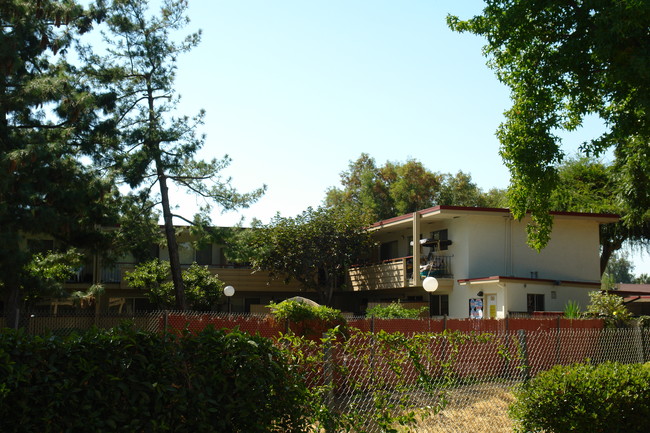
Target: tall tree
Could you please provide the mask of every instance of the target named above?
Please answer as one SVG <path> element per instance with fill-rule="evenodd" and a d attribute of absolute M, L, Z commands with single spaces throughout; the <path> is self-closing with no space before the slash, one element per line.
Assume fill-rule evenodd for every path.
<path fill-rule="evenodd" d="M 635 279 L 634 272 L 634 266 L 630 261 L 627 253 L 621 253 L 619 254 L 613 254 L 609 262 L 603 275 L 604 279 L 615 284 L 620 283 L 633 283 Z"/>
<path fill-rule="evenodd" d="M 375 159 L 363 152 L 356 161 L 350 161 L 347 170 L 340 173 L 342 189 L 331 187 L 326 192 L 325 205 L 329 207 L 353 207 L 360 210 L 366 223 L 389 217 L 393 212 L 393 203 L 388 186 L 376 164 Z"/>
<path fill-rule="evenodd" d="M 35 257 L 26 247 L 25 236 L 31 234 L 56 238 L 63 250 L 70 246 L 101 242 L 103 234 L 96 229 L 97 225 L 111 221 L 111 212 L 108 207 L 112 196 L 112 183 L 79 158 L 83 156 L 95 157 L 98 150 L 92 136 L 99 122 L 96 109 L 100 101 L 91 94 L 75 69 L 64 56 L 75 39 L 90 29 L 94 21 L 101 18 L 102 10 L 94 7 L 85 9 L 73 0 L 44 0 L 38 1 L 4 0 L 0 5 L 0 165 L 0 285 L 4 298 L 4 308 L 8 326 L 14 326 L 15 311 L 19 308 L 28 288 L 39 287 L 38 278 L 45 283 L 52 280 L 54 274 L 33 266 L 38 262 L 41 268 L 51 261 L 45 257 Z"/>
<path fill-rule="evenodd" d="M 269 224 L 263 225 L 258 223 L 249 230 L 240 230 L 236 232 L 238 245 L 234 245 L 239 254 L 237 259 L 252 263 L 254 269 L 269 271 L 273 276 L 287 280 L 293 279 L 301 283 L 306 290 L 316 292 L 321 303 L 330 304 L 334 290 L 341 287 L 345 281 L 345 272 L 349 266 L 359 263 L 371 249 L 372 243 L 369 233 L 363 228 L 359 214 L 350 209 L 324 208 L 314 209 L 310 208 L 294 218 L 275 216 Z"/>
<path fill-rule="evenodd" d="M 341 173 L 341 188 L 332 187 L 326 192 L 325 205 L 329 207 L 351 207 L 360 211 L 368 223 L 412 212 L 436 205 L 449 205 L 475 207 L 499 207 L 504 205 L 504 191 L 495 188 L 486 194 L 473 182 L 470 175 L 460 171 L 455 175 L 432 172 L 416 159 L 409 159 L 405 162 L 387 162 L 378 168 L 374 159 L 364 152 L 357 160 L 349 163 L 348 170 Z"/>
<path fill-rule="evenodd" d="M 557 166 L 564 157 L 558 131 L 572 131 L 581 126 L 585 116 L 596 115 L 602 119 L 609 130 L 583 144 L 581 154 L 597 156 L 612 148 L 615 156 L 614 168 L 616 175 L 612 184 L 618 201 L 626 208 L 625 222 L 634 225 L 647 217 L 650 206 L 650 91 L 650 34 L 647 29 L 650 18 L 650 2 L 633 0 L 546 0 L 486 0 L 487 4 L 481 15 L 465 21 L 449 15 L 448 23 L 453 30 L 485 36 L 487 40 L 484 51 L 499 80 L 510 87 L 513 106 L 505 113 L 506 119 L 498 130 L 502 156 L 511 173 L 510 204 L 514 217 L 521 218 L 530 210 L 533 222 L 528 228 L 529 243 L 537 249 L 543 248 L 549 239 L 552 222 L 549 212 L 552 207 L 551 196 L 558 183 Z"/>
<path fill-rule="evenodd" d="M 209 224 L 211 205 L 216 204 L 226 210 L 243 207 L 256 200 L 263 192 L 263 188 L 241 195 L 230 184 L 230 179 L 223 179 L 219 173 L 231 163 L 228 157 L 207 161 L 195 159 L 196 154 L 204 145 L 204 137 L 196 135 L 197 127 L 202 124 L 204 115 L 202 111 L 195 117 L 173 117 L 179 99 L 173 87 L 178 57 L 195 47 L 200 42 L 200 32 L 190 34 L 180 41 L 174 40 L 175 32 L 188 25 L 187 0 L 163 0 L 158 15 L 149 13 L 147 0 L 112 0 L 107 21 L 108 29 L 103 38 L 108 48 L 104 54 L 94 54 L 87 48 L 84 57 L 89 67 L 88 72 L 102 85 L 117 95 L 117 107 L 113 119 L 120 133 L 113 156 L 116 171 L 135 190 L 150 192 L 157 186 L 159 191 L 157 203 L 161 207 L 175 293 L 176 308 L 187 309 L 173 218 L 179 218 L 189 223 Z M 201 215 L 191 218 L 173 212 L 173 203 L 169 188 L 172 184 L 205 200 Z"/>

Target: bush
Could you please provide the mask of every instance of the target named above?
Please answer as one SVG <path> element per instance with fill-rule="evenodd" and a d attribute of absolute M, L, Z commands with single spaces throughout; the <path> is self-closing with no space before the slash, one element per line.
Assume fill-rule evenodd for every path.
<path fill-rule="evenodd" d="M 337 328 L 343 335 L 348 335 L 348 325 L 340 310 L 325 306 L 316 306 L 295 300 L 286 300 L 277 304 L 272 302 L 269 306 L 275 319 L 283 322 L 291 328 L 297 335 L 320 338 L 322 334 L 331 329 Z"/>
<path fill-rule="evenodd" d="M 393 302 L 387 306 L 379 305 L 370 308 L 366 311 L 366 315 L 381 319 L 408 318 L 417 318 L 424 312 L 428 310 L 427 306 L 418 308 L 407 308 L 398 302 Z"/>
<path fill-rule="evenodd" d="M 510 407 L 510 414 L 517 424 L 516 432 L 539 432 L 544 431 L 558 433 L 570 432 L 639 433 L 647 431 L 647 421 L 650 416 L 650 370 L 649 365 L 612 363 L 608 362 L 600 365 L 580 364 L 569 366 L 558 366 L 540 374 L 515 392 L 516 402 Z"/>
<path fill-rule="evenodd" d="M 115 332 L 95 330 L 70 338 L 28 336 L 20 332 L 4 331 L 0 336 L 0 431 L 5 432 L 184 432 L 291 432 L 304 431 L 309 412 L 305 406 L 306 389 L 301 380 L 288 366 L 285 356 L 266 339 L 237 332 L 226 333 L 209 329 L 197 335 L 178 338 L 134 331 L 123 328 Z"/>

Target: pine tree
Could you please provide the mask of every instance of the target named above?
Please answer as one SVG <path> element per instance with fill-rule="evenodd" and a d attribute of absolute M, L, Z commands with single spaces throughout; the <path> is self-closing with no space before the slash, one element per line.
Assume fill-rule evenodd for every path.
<path fill-rule="evenodd" d="M 33 281 L 34 274 L 29 271 L 33 255 L 26 249 L 25 234 L 48 235 L 58 239 L 63 246 L 96 242 L 103 236 L 95 228 L 108 218 L 107 206 L 112 192 L 112 182 L 98 175 L 88 163 L 82 163 L 81 156 L 95 157 L 97 149 L 92 136 L 100 122 L 96 110 L 101 98 L 94 97 L 66 58 L 66 54 L 76 38 L 90 29 L 94 21 L 101 19 L 101 8 L 84 9 L 73 0 L 44 0 L 34 1 L 4 0 L 0 5 L 0 246 L 0 288 L 4 295 L 4 310 L 8 326 L 15 326 L 16 310 L 20 307 L 26 291 L 26 281 Z"/>
<path fill-rule="evenodd" d="M 176 308 L 183 310 L 187 308 L 173 218 L 179 218 L 191 224 L 210 225 L 209 211 L 214 203 L 227 210 L 246 206 L 264 193 L 262 188 L 247 194 L 241 194 L 231 187 L 229 179 L 222 179 L 219 172 L 230 164 L 228 157 L 206 161 L 193 158 L 204 143 L 204 137 L 196 135 L 196 128 L 203 123 L 203 111 L 191 118 L 187 116 L 173 117 L 178 100 L 174 87 L 174 82 L 178 56 L 189 51 L 200 42 L 200 32 L 190 34 L 179 42 L 174 41 L 175 32 L 186 26 L 189 21 L 186 16 L 187 0 L 163 0 L 159 15 L 149 13 L 147 0 L 113 0 L 106 21 L 108 28 L 103 38 L 108 48 L 105 53 L 93 53 L 87 47 L 83 56 L 97 84 L 114 93 L 118 101 L 113 119 L 119 132 L 116 148 L 111 154 L 117 174 L 134 190 L 152 192 L 157 185 L 159 193 L 157 202 L 161 207 L 175 293 Z M 173 184 L 204 199 L 206 204 L 201 214 L 192 218 L 172 213 L 173 202 L 169 189 Z"/>

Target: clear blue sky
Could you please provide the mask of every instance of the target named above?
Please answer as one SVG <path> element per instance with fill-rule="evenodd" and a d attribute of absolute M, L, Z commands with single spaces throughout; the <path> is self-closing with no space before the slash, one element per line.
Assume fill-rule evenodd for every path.
<path fill-rule="evenodd" d="M 510 102 L 508 89 L 497 81 L 481 52 L 484 41 L 474 35 L 453 33 L 446 25 L 447 13 L 467 18 L 480 13 L 485 3 L 477 0 L 189 0 L 189 30 L 203 29 L 201 45 L 179 59 L 177 90 L 182 96 L 181 111 L 189 116 L 202 108 L 208 113 L 202 131 L 208 136 L 201 158 L 229 156 L 234 160 L 226 173 L 241 192 L 266 184 L 269 190 L 258 203 L 240 213 L 215 214 L 213 220 L 216 225 L 233 225 L 242 215 L 249 221 L 254 217 L 266 222 L 277 212 L 290 217 L 321 203 L 328 187 L 339 186 L 339 174 L 364 151 L 374 157 L 378 164 L 415 158 L 432 171 L 455 173 L 460 170 L 470 173 L 480 188 L 507 187 L 510 176 L 498 154 L 499 146 L 495 133 Z M 597 121 L 565 139 L 565 152 L 572 153 L 583 140 L 598 133 Z M 635 257 L 636 273 L 650 273 L 650 257 Z M 191 213 L 191 198 L 182 205 Z"/>

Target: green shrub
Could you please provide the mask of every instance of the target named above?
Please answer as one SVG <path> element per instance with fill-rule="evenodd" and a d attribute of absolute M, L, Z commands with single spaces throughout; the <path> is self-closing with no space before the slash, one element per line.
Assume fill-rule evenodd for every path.
<path fill-rule="evenodd" d="M 315 337 L 320 338 L 324 332 L 336 328 L 345 335 L 348 335 L 348 325 L 340 310 L 325 306 L 316 306 L 303 302 L 295 300 L 286 300 L 277 304 L 272 302 L 269 306 L 275 319 L 285 323 L 297 334 L 309 337 Z"/>
<path fill-rule="evenodd" d="M 390 304 L 385 306 L 381 305 L 377 305 L 368 309 L 365 315 L 383 319 L 406 318 L 417 318 L 428 309 L 426 306 L 418 308 L 406 308 L 399 302 L 393 302 Z"/>
<path fill-rule="evenodd" d="M 516 401 L 510 408 L 510 414 L 516 424 L 516 432 L 545 432 L 563 433 L 567 432 L 638 433 L 647 432 L 647 421 L 650 416 L 650 368 L 639 364 L 624 364 L 608 362 L 600 365 L 580 364 L 569 366 L 558 366 L 540 374 L 515 392 Z"/>
<path fill-rule="evenodd" d="M 614 327 L 618 328 L 628 326 L 632 315 L 620 296 L 614 294 L 609 291 L 595 291 L 589 293 L 590 301 L 585 314 L 588 317 L 603 318 L 607 327 Z"/>
<path fill-rule="evenodd" d="M 111 332 L 94 330 L 71 338 L 50 337 L 31 337 L 19 332 L 3 331 L 0 335 L 0 432 L 286 432 L 304 431 L 309 414 L 305 401 L 306 390 L 300 377 L 289 368 L 285 355 L 274 346 L 270 340 L 237 332 L 226 333 L 209 329 L 197 335 L 176 338 L 172 336 L 138 332 L 124 328 Z"/>

